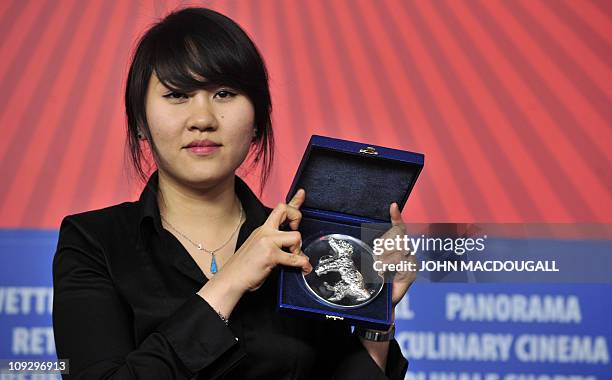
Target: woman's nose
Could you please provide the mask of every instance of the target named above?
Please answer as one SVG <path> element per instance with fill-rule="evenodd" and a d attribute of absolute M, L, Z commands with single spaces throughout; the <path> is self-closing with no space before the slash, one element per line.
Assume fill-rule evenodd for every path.
<path fill-rule="evenodd" d="M 208 100 L 206 94 L 199 93 L 193 96 L 189 111 L 190 112 L 190 116 L 188 120 L 188 127 L 190 130 L 197 129 L 202 131 L 208 129 L 216 129 L 218 126 L 218 122 L 212 105 Z"/>

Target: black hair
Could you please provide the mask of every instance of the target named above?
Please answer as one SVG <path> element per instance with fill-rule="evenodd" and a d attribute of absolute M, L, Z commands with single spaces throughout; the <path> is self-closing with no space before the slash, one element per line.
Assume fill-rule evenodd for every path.
<path fill-rule="evenodd" d="M 274 151 L 274 141 L 271 120 L 272 105 L 265 64 L 256 46 L 240 26 L 228 17 L 210 9 L 194 7 L 190 7 L 174 11 L 148 29 L 140 39 L 134 52 L 128 75 L 125 92 L 125 105 L 127 117 L 127 137 L 126 146 L 132 166 L 142 181 L 145 181 L 153 165 L 144 154 L 138 136 L 141 130 L 149 142 L 154 158 L 159 158 L 155 145 L 152 139 L 146 117 L 145 104 L 148 85 L 152 72 L 156 74 L 161 83 L 171 90 L 182 93 L 189 93 L 201 88 L 208 88 L 212 85 L 229 86 L 247 95 L 254 107 L 256 134 L 251 152 L 254 157 L 253 164 L 261 164 L 261 191 L 270 173 Z"/>

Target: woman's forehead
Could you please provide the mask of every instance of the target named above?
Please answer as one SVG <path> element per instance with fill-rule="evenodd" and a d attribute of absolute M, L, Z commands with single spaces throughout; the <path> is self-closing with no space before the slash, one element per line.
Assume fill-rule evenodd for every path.
<path fill-rule="evenodd" d="M 149 89 L 154 90 L 162 90 L 166 88 L 167 88 L 159 79 L 155 72 L 153 72 L 150 77 L 149 82 Z"/>

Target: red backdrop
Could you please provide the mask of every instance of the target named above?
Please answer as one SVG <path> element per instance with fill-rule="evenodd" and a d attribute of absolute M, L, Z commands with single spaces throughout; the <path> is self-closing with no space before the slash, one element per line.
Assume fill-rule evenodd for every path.
<path fill-rule="evenodd" d="M 266 0 L 260 1 L 216 1 L 199 3 L 220 11 L 237 20 L 257 43 L 269 66 L 274 104 L 274 122 L 278 145 L 274 172 L 262 199 L 272 206 L 284 197 L 310 134 L 321 134 L 426 153 L 426 166 L 404 211 L 406 220 L 418 222 L 462 221 L 495 222 L 612 222 L 612 209 L 610 164 L 612 160 L 612 3 L 607 1 L 489 1 L 418 1 L 384 0 L 297 1 Z M 137 37 L 156 19 L 180 4 L 174 1 L 140 1 L 14 0 L 0 2 L 0 125 L 3 133 L 0 142 L 0 228 L 57 228 L 64 215 L 135 199 L 142 184 L 126 176 L 123 154 L 125 122 L 122 99 L 129 58 Z M 257 178 L 248 180 L 256 188 Z"/>

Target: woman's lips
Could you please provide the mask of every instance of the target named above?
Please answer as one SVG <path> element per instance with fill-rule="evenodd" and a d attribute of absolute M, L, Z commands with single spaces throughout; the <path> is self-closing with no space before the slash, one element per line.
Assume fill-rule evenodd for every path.
<path fill-rule="evenodd" d="M 219 145 L 211 145 L 207 146 L 195 146 L 187 147 L 186 149 L 192 153 L 198 155 L 209 155 L 217 151 L 221 146 Z"/>

